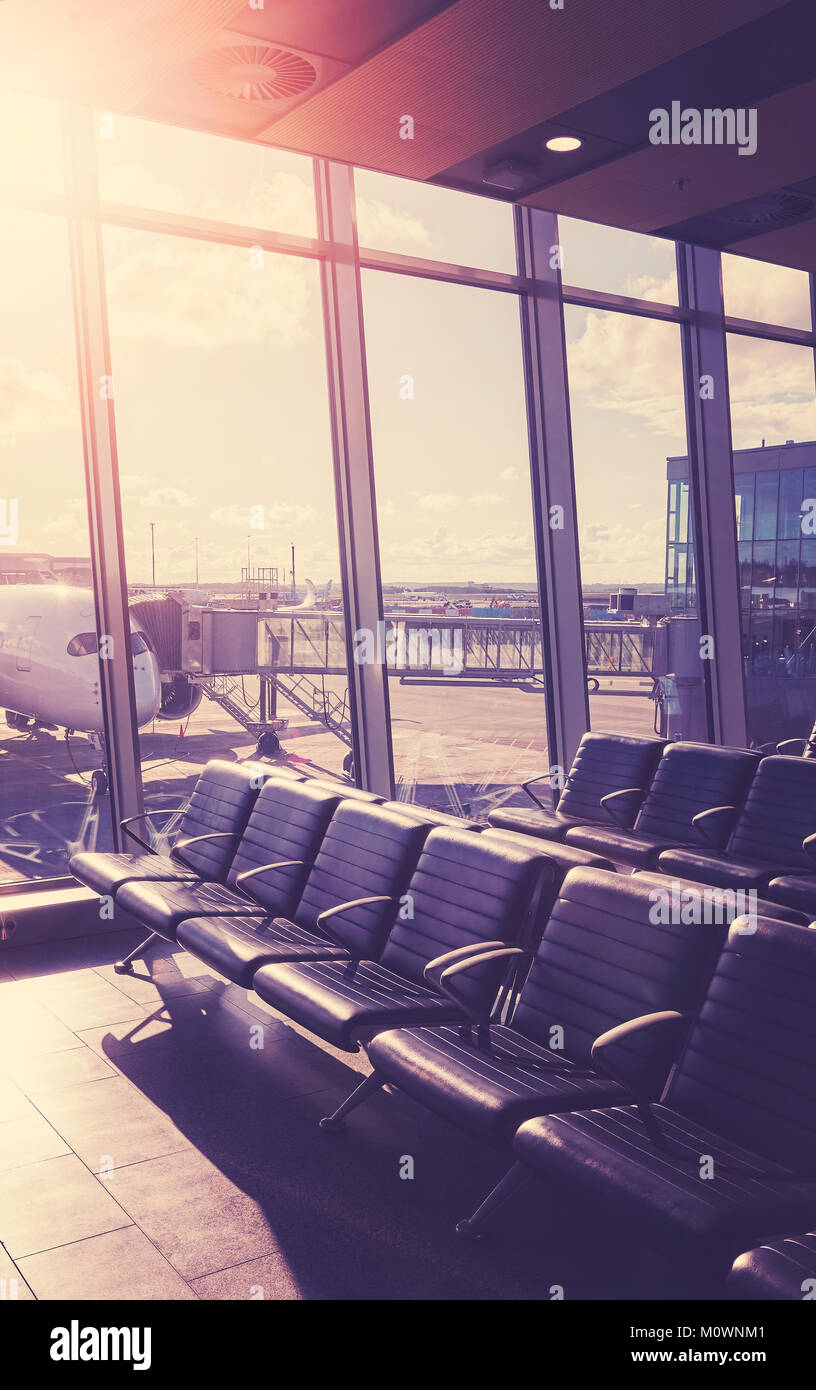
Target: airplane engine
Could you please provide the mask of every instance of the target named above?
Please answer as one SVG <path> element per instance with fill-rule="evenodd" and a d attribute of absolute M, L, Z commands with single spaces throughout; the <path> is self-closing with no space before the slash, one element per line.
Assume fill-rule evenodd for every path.
<path fill-rule="evenodd" d="M 202 690 L 183 675 L 177 675 L 167 680 L 161 680 L 161 702 L 157 717 L 161 719 L 173 720 L 185 718 L 197 708 L 202 698 Z"/>

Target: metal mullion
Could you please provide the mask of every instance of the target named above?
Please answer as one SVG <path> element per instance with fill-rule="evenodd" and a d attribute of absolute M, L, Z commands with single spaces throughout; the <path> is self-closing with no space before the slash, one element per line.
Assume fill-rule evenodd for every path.
<path fill-rule="evenodd" d="M 92 570 L 97 632 L 112 640 L 114 657 L 98 660 L 114 847 L 124 848 L 120 822 L 124 817 L 142 814 L 143 809 L 133 672 L 130 656 L 130 626 L 124 556 L 113 398 L 100 395 L 101 378 L 112 378 L 106 302 L 101 224 L 92 216 L 96 183 L 92 113 L 85 108 L 65 107 L 64 116 L 66 181 L 74 199 L 86 208 L 85 216 L 69 215 L 68 224 L 75 317 L 79 393 L 83 435 Z"/>

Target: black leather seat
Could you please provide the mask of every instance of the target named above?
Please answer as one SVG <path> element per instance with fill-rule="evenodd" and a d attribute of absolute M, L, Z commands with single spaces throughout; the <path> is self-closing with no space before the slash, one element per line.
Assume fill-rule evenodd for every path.
<path fill-rule="evenodd" d="M 662 873 L 673 873 L 723 886 L 740 886 L 768 892 L 768 896 L 794 907 L 800 906 L 793 893 L 783 896 L 789 875 L 784 875 L 786 882 L 780 883 L 779 873 L 789 868 L 796 876 L 813 874 L 813 860 L 803 847 L 803 841 L 816 831 L 816 761 L 773 755 L 762 759 L 754 777 L 725 851 L 711 852 L 674 848 L 660 853 L 659 864 Z M 777 882 L 773 892 L 768 888 L 771 880 Z"/>
<path fill-rule="evenodd" d="M 249 988 L 255 973 L 263 963 L 308 960 L 342 960 L 379 953 L 431 826 L 378 805 L 343 799 L 329 823 L 297 901 L 287 909 L 292 915 L 240 916 L 196 916 L 182 922 L 177 929 L 177 940 L 191 953 L 234 982 Z M 336 923 L 342 923 L 342 942 L 333 933 Z"/>
<path fill-rule="evenodd" d="M 260 789 L 268 775 L 255 764 L 240 764 L 213 759 L 200 773 L 183 814 L 172 853 L 157 855 L 132 827 L 133 823 L 151 816 L 129 818 L 122 824 L 126 831 L 144 847 L 145 853 L 102 853 L 83 851 L 71 856 L 70 869 L 76 878 L 99 894 L 113 896 L 123 884 L 131 881 L 198 880 L 222 881 L 228 870 L 236 844 L 244 829 Z M 153 814 L 168 815 L 167 810 Z"/>
<path fill-rule="evenodd" d="M 419 820 L 430 826 L 477 831 L 482 831 L 481 823 L 433 808 L 427 808 L 417 803 L 396 801 L 387 801 L 382 804 L 390 809 Z"/>
<path fill-rule="evenodd" d="M 180 882 L 172 883 L 128 882 L 117 893 L 116 904 L 164 939 L 175 942 L 179 923 L 190 916 L 251 914 L 260 910 L 274 915 L 287 913 L 299 897 L 310 865 L 341 796 L 315 787 L 310 783 L 284 779 L 269 779 L 258 796 L 231 863 L 225 884 Z M 259 872 L 264 866 L 289 865 L 266 873 Z"/>
<path fill-rule="evenodd" d="M 254 977 L 254 989 L 266 1002 L 338 1047 L 353 1052 L 363 1036 L 398 1023 L 462 1019 L 463 1008 L 425 982 L 424 966 L 444 952 L 490 942 L 507 942 L 519 935 L 538 911 L 537 888 L 554 873 L 546 862 L 546 846 L 535 852 L 464 831 L 435 828 L 428 837 L 406 893 L 406 909 L 391 915 L 393 924 L 379 957 L 345 963 L 333 961 L 263 966 Z M 487 965 L 473 984 L 474 999 L 493 1001 L 508 965 L 504 957 Z M 342 942 L 343 924 L 339 916 L 335 928 Z"/>
<path fill-rule="evenodd" d="M 484 1038 L 452 1025 L 381 1031 L 366 1047 L 379 1084 L 393 1083 L 436 1113 L 487 1142 L 509 1146 L 518 1125 L 533 1115 L 624 1101 L 632 1092 L 593 1061 L 592 1048 L 598 1037 L 628 1020 L 669 1010 L 690 1014 L 699 1004 L 726 931 L 705 926 L 665 925 L 651 921 L 651 885 L 638 877 L 615 876 L 604 870 L 578 868 L 568 872 L 556 900 L 509 1026 L 494 1023 Z M 643 1090 L 658 1098 L 685 1032 L 674 1018 L 670 1024 L 654 1022 L 618 1045 Z"/>
<path fill-rule="evenodd" d="M 699 814 L 717 807 L 740 805 L 759 761 L 759 756 L 748 751 L 688 742 L 677 742 L 665 748 L 633 829 L 609 829 L 599 826 L 575 827 L 567 831 L 565 843 L 610 856 L 614 860 L 645 868 L 656 867 L 660 853 L 668 846 L 703 843 L 692 822 Z M 736 810 L 731 818 L 721 817 L 710 833 L 714 843 L 724 845 L 736 815 Z M 616 798 L 605 798 L 604 803 L 610 810 L 614 808 Z M 695 874 L 688 870 L 684 875 L 694 880 Z"/>
<path fill-rule="evenodd" d="M 811 919 L 808 913 L 776 903 L 769 898 L 758 897 L 749 900 L 746 892 L 731 888 L 725 888 L 646 870 L 635 870 L 633 876 L 643 883 L 648 883 L 657 903 L 676 903 L 678 914 L 686 910 L 691 914 L 694 910 L 694 903 L 703 894 L 710 894 L 707 900 L 715 922 L 728 927 L 735 918 L 750 912 L 757 916 L 766 916 L 804 926 L 810 925 Z"/>
<path fill-rule="evenodd" d="M 816 1219 L 816 932 L 776 920 L 759 918 L 754 933 L 744 933 L 745 917 L 733 923 L 704 1002 L 663 1102 L 651 1108 L 652 1120 L 660 1128 L 659 1143 L 650 1138 L 635 1106 L 626 1106 L 531 1119 L 520 1127 L 513 1145 L 518 1159 L 546 1179 L 556 1192 L 563 1187 L 581 1199 L 604 1204 L 635 1232 L 691 1271 L 705 1269 L 725 1275 L 736 1254 L 785 1229 L 807 1229 Z"/>
<path fill-rule="evenodd" d="M 758 1301 L 813 1299 L 816 1295 L 816 1231 L 773 1240 L 740 1255 L 733 1265 L 726 1282 L 726 1293 L 731 1299 Z"/>
<path fill-rule="evenodd" d="M 562 840 L 570 827 L 591 823 L 612 824 L 612 818 L 601 805 L 601 798 L 608 794 L 626 789 L 637 789 L 638 794 L 629 799 L 629 825 L 633 823 L 644 792 L 652 777 L 664 746 L 663 740 L 612 734 L 587 733 L 582 738 L 555 811 L 543 807 L 530 789 L 534 783 L 545 779 L 549 773 L 524 783 L 524 789 L 536 805 L 530 808 L 502 807 L 488 813 L 490 826 L 538 836 L 550 840 Z"/>
<path fill-rule="evenodd" d="M 572 868 L 581 867 L 590 867 L 615 872 L 615 865 L 610 859 L 553 841 L 549 841 L 544 849 L 538 844 L 539 851 L 545 853 L 549 861 L 558 867 L 562 877 Z M 495 839 L 517 844 L 532 851 L 541 837 L 528 835 L 518 832 L 497 828 L 489 827 L 481 833 L 489 841 Z"/>

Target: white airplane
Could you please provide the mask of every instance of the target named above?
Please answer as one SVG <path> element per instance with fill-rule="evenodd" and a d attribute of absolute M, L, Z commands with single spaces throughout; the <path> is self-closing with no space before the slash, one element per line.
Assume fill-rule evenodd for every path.
<path fill-rule="evenodd" d="M 99 651 L 93 595 L 91 590 L 57 584 L 5 585 L 0 590 L 0 708 L 5 708 L 8 725 L 22 731 L 54 726 L 98 736 L 104 731 L 99 684 Z M 131 651 L 134 675 L 137 725 L 141 727 L 154 719 L 162 699 L 157 659 L 144 633 L 131 621 Z"/>

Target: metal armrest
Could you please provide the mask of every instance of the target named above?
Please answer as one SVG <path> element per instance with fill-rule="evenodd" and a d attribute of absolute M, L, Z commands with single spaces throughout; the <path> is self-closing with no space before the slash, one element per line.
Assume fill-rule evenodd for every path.
<path fill-rule="evenodd" d="M 549 781 L 552 773 L 546 772 L 528 779 L 520 784 L 521 788 L 539 809 L 545 810 L 549 810 L 544 804 L 530 789 L 533 784 L 540 781 Z"/>
<path fill-rule="evenodd" d="M 475 943 L 452 950 L 437 957 L 426 964 L 423 973 L 425 979 L 433 988 L 439 988 L 441 978 L 446 969 L 460 961 L 482 955 L 505 947 L 506 943 L 501 941 L 488 941 Z"/>
<path fill-rule="evenodd" d="M 262 874 L 275 870 L 292 867 L 311 867 L 312 861 L 294 860 L 281 861 L 259 866 L 239 873 L 235 879 L 235 887 L 242 890 L 246 881 Z"/>
<path fill-rule="evenodd" d="M 707 809 L 696 814 L 692 820 L 692 825 L 702 839 L 715 848 L 719 848 L 722 842 L 727 839 L 727 833 L 732 828 L 737 812 L 737 807 L 727 805 Z"/>
<path fill-rule="evenodd" d="M 678 1056 L 689 1026 L 689 1016 L 677 1011 L 662 1011 L 637 1017 L 610 1029 L 596 1039 L 591 1050 L 592 1059 L 600 1069 L 624 1086 L 638 1102 L 657 1100 L 662 1092 L 669 1069 Z M 639 1054 L 634 1057 L 625 1044 L 643 1034 L 651 1034 L 648 1055 Z"/>
<path fill-rule="evenodd" d="M 801 757 L 807 745 L 807 739 L 796 738 L 787 740 L 777 743 L 775 752 L 779 755 Z"/>
<path fill-rule="evenodd" d="M 816 834 L 812 834 L 805 838 L 802 845 L 803 849 L 811 858 L 816 859 Z"/>
<path fill-rule="evenodd" d="M 156 815 L 171 815 L 185 811 L 186 807 L 160 808 L 122 819 L 119 824 L 122 830 L 150 853 L 159 853 L 156 849 L 130 828 L 133 823 L 146 820 L 150 817 Z"/>
<path fill-rule="evenodd" d="M 177 841 L 170 851 L 171 858 L 180 859 L 183 851 L 193 846 L 203 842 L 224 839 L 234 840 L 235 836 L 234 832 L 213 832 L 205 834 L 186 838 L 180 841 Z"/>
<path fill-rule="evenodd" d="M 373 895 L 371 896 L 347 901 L 327 909 L 320 913 L 316 920 L 316 925 L 335 941 L 341 940 L 328 924 L 327 919 L 331 919 L 342 914 L 351 909 L 381 903 L 392 903 L 396 905 L 400 899 L 393 895 Z"/>
<path fill-rule="evenodd" d="M 638 810 L 643 797 L 643 790 L 639 788 L 626 788 L 607 794 L 600 799 L 600 804 L 613 820 L 624 830 L 631 830 Z"/>
<path fill-rule="evenodd" d="M 472 954 L 447 967 L 441 974 L 437 982 L 438 989 L 454 1001 L 467 1015 L 473 1021 L 479 1025 L 481 1041 L 489 1041 L 489 1027 L 491 1007 L 474 1004 L 467 986 L 467 980 L 458 978 L 500 959 L 524 954 L 523 948 L 516 946 L 498 948 Z"/>

